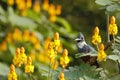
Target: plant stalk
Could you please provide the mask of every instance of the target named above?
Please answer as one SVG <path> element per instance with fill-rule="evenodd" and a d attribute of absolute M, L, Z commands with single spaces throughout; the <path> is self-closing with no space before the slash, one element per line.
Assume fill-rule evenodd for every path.
<path fill-rule="evenodd" d="M 107 42 L 110 42 L 109 29 L 108 31 L 109 27 L 109 14 L 107 12 L 107 25 L 106 23 L 107 27 Z"/>
<path fill-rule="evenodd" d="M 117 61 L 119 73 L 120 75 L 120 64 L 118 60 Z"/>

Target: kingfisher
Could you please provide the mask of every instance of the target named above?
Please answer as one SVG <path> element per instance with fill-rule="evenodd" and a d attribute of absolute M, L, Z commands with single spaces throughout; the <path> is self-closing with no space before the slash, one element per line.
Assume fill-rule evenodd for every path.
<path fill-rule="evenodd" d="M 94 48 L 87 44 L 83 35 L 80 31 L 76 39 L 74 40 L 77 42 L 78 52 L 81 53 L 87 53 L 94 52 L 96 50 Z"/>
<path fill-rule="evenodd" d="M 77 44 L 78 52 L 82 54 L 82 53 L 85 54 L 95 52 L 95 49 L 91 46 L 86 43 L 84 36 L 81 31 L 80 33 L 79 31 L 79 33 L 76 39 L 75 40 Z M 80 58 L 86 63 L 91 64 L 89 65 L 94 65 L 98 67 L 99 67 L 98 61 L 97 60 L 97 56 L 93 56 L 87 55 Z"/>

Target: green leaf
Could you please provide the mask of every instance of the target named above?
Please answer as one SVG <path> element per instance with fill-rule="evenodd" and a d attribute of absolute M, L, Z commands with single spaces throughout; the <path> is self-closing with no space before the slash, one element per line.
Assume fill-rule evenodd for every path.
<path fill-rule="evenodd" d="M 75 54 L 76 59 L 77 58 L 85 56 L 89 56 L 87 55 L 92 56 L 97 56 L 97 54 L 93 53 L 86 53 L 88 54 L 84 53 L 79 53 Z"/>
<path fill-rule="evenodd" d="M 115 55 L 109 55 L 108 58 L 115 61 L 119 59 L 119 56 Z"/>
<path fill-rule="evenodd" d="M 32 30 L 37 27 L 37 25 L 33 20 L 26 17 L 19 16 L 15 14 L 12 7 L 8 7 L 9 19 L 9 21 L 12 25 L 21 27 L 30 29 L 31 30 Z"/>
<path fill-rule="evenodd" d="M 98 80 L 99 77 L 98 76 L 99 74 L 95 67 L 91 67 L 91 66 L 86 64 L 82 64 L 79 66 L 69 67 L 69 69 L 64 72 L 65 74 L 65 79 L 68 80 L 78 80 L 80 79 L 83 80 L 81 79 L 85 80 Z M 89 78 L 90 79 L 88 79 L 88 78 Z"/>
<path fill-rule="evenodd" d="M 16 47 L 11 44 L 8 44 L 8 48 L 11 54 L 14 55 L 15 55 L 15 51 L 16 49 L 14 48 Z"/>
<path fill-rule="evenodd" d="M 7 76 L 9 72 L 9 68 L 6 64 L 2 63 L 0 63 L 0 76 Z"/>
<path fill-rule="evenodd" d="M 100 5 L 104 5 L 103 6 L 112 4 L 113 3 L 112 0 L 96 0 L 95 2 Z"/>
<path fill-rule="evenodd" d="M 6 14 L 3 8 L 0 6 L 0 21 L 4 23 L 7 23 L 8 20 L 7 19 Z"/>
<path fill-rule="evenodd" d="M 112 12 L 118 10 L 120 7 L 116 4 L 112 5 L 111 5 L 106 8 L 107 11 Z"/>
<path fill-rule="evenodd" d="M 63 18 L 57 17 L 57 18 L 56 22 L 60 23 L 67 31 L 67 32 L 71 32 L 71 27 L 69 23 Z"/>
<path fill-rule="evenodd" d="M 0 13 L 1 15 L 5 15 L 5 13 L 4 9 L 0 6 Z"/>

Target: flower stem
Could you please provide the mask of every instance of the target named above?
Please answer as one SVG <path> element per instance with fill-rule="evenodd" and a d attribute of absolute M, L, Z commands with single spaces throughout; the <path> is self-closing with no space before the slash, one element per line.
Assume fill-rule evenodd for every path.
<path fill-rule="evenodd" d="M 51 59 L 50 61 L 49 68 L 48 79 L 49 80 L 51 80 Z"/>
<path fill-rule="evenodd" d="M 30 80 L 34 80 L 34 79 L 31 74 L 28 74 L 30 78 Z"/>
<path fill-rule="evenodd" d="M 113 34 L 113 47 L 115 50 L 115 36 Z"/>
<path fill-rule="evenodd" d="M 117 61 L 119 73 L 120 75 L 120 64 L 118 60 Z"/>
<path fill-rule="evenodd" d="M 99 48 L 98 43 L 96 46 L 98 51 L 99 51 Z"/>
<path fill-rule="evenodd" d="M 107 42 L 110 42 L 109 29 L 108 31 L 109 25 L 109 14 L 107 14 L 107 25 L 106 23 L 107 27 Z"/>

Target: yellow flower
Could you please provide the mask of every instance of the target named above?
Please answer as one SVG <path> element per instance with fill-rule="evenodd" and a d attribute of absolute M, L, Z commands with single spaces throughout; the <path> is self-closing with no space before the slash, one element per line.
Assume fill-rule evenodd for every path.
<path fill-rule="evenodd" d="M 20 50 L 20 59 L 22 63 L 26 63 L 27 59 L 27 56 L 26 56 L 24 47 L 21 47 Z"/>
<path fill-rule="evenodd" d="M 25 51 L 24 47 L 21 47 L 21 49 L 19 48 L 16 49 L 16 53 L 13 59 L 13 63 L 14 65 L 19 67 L 24 63 L 26 63 L 27 56 L 25 55 Z"/>
<path fill-rule="evenodd" d="M 102 61 L 106 61 L 106 57 L 107 57 L 106 53 L 102 50 L 98 52 L 98 58 L 97 59 L 100 63 Z"/>
<path fill-rule="evenodd" d="M 17 4 L 23 1 L 24 0 L 15 0 L 16 5 Z"/>
<path fill-rule="evenodd" d="M 13 40 L 17 41 L 21 41 L 22 39 L 22 35 L 21 31 L 17 28 L 15 28 L 12 36 L 13 36 Z"/>
<path fill-rule="evenodd" d="M 23 40 L 25 41 L 29 41 L 30 35 L 30 34 L 29 30 L 25 30 L 23 34 Z"/>
<path fill-rule="evenodd" d="M 41 48 L 40 43 L 40 42 L 41 41 L 37 40 L 34 45 L 34 47 L 36 50 L 40 50 L 40 46 Z"/>
<path fill-rule="evenodd" d="M 25 66 L 25 73 L 33 73 L 34 71 L 34 65 L 32 65 L 32 62 L 31 57 L 27 57 L 27 64 Z"/>
<path fill-rule="evenodd" d="M 49 1 L 48 0 L 44 0 L 42 8 L 43 8 L 43 10 L 47 11 L 49 7 Z"/>
<path fill-rule="evenodd" d="M 64 49 L 63 52 L 63 54 L 61 58 L 60 59 L 60 65 L 64 68 L 67 66 L 70 60 L 68 56 L 68 53 L 67 49 Z"/>
<path fill-rule="evenodd" d="M 51 22 L 55 22 L 56 20 L 56 15 L 50 15 L 49 19 Z"/>
<path fill-rule="evenodd" d="M 6 51 L 7 49 L 7 43 L 8 42 L 4 41 L 0 44 L 0 50 L 2 51 Z"/>
<path fill-rule="evenodd" d="M 92 37 L 92 43 L 95 45 L 99 44 L 100 42 L 101 44 L 101 36 L 99 34 L 99 28 L 96 26 L 94 30 L 94 33 Z"/>
<path fill-rule="evenodd" d="M 22 16 L 26 16 L 27 14 L 27 9 L 25 8 L 21 10 L 20 11 L 20 15 Z"/>
<path fill-rule="evenodd" d="M 65 74 L 61 72 L 59 76 L 59 80 L 65 80 L 64 75 Z"/>
<path fill-rule="evenodd" d="M 22 10 L 26 8 L 26 5 L 24 0 L 17 1 L 20 3 L 17 4 L 17 8 L 20 10 Z"/>
<path fill-rule="evenodd" d="M 11 6 L 14 5 L 14 0 L 7 0 L 7 4 Z"/>
<path fill-rule="evenodd" d="M 45 61 L 44 57 L 45 58 L 44 54 L 41 50 L 41 53 L 40 51 L 38 55 L 38 59 L 40 62 L 44 62 Z"/>
<path fill-rule="evenodd" d="M 33 31 L 30 35 L 30 43 L 31 41 L 34 45 L 37 40 L 37 38 L 34 32 Z"/>
<path fill-rule="evenodd" d="M 115 17 L 113 16 L 111 16 L 110 20 L 110 24 L 115 24 Z"/>
<path fill-rule="evenodd" d="M 48 12 L 50 15 L 54 15 L 55 17 L 56 13 L 55 6 L 56 5 L 50 4 L 48 11 Z"/>
<path fill-rule="evenodd" d="M 57 31 L 54 35 L 54 42 L 56 49 L 57 50 L 60 45 L 59 34 Z"/>
<path fill-rule="evenodd" d="M 15 66 L 12 64 L 10 67 L 10 73 L 8 75 L 8 80 L 17 80 L 17 75 L 15 71 Z"/>
<path fill-rule="evenodd" d="M 6 41 L 9 43 L 13 42 L 12 41 L 12 34 L 11 33 L 7 33 Z"/>
<path fill-rule="evenodd" d="M 33 6 L 33 10 L 37 13 L 41 12 L 40 11 L 40 4 L 39 0 L 36 0 Z"/>
<path fill-rule="evenodd" d="M 33 62 L 35 60 L 36 56 L 35 57 L 35 52 L 36 51 L 32 50 L 31 49 L 30 56 Z"/>
<path fill-rule="evenodd" d="M 53 47 L 53 43 L 51 41 L 48 46 L 48 56 L 50 60 L 54 60 L 55 57 L 55 53 Z"/>
<path fill-rule="evenodd" d="M 26 4 L 27 8 L 31 8 L 32 4 L 32 0 L 26 0 Z"/>
<path fill-rule="evenodd" d="M 99 29 L 97 25 L 94 30 L 94 34 L 99 34 Z"/>
<path fill-rule="evenodd" d="M 47 50 L 48 48 L 49 43 L 51 42 L 51 38 L 49 37 L 47 37 L 44 41 L 44 49 Z"/>
<path fill-rule="evenodd" d="M 118 29 L 116 24 L 109 24 L 109 29 L 108 27 L 109 33 L 109 34 L 116 35 L 118 33 Z"/>
<path fill-rule="evenodd" d="M 102 44 L 100 44 L 99 50 L 98 53 L 97 57 L 98 55 L 97 59 L 99 62 L 104 61 L 106 61 L 106 57 L 107 57 L 106 53 L 104 51 L 104 45 Z"/>
<path fill-rule="evenodd" d="M 118 33 L 118 29 L 116 24 L 115 23 L 115 17 L 113 15 L 110 19 L 110 23 L 108 28 L 109 34 L 114 35 L 116 35 Z"/>
<path fill-rule="evenodd" d="M 58 62 L 59 61 L 56 60 L 52 61 L 51 69 L 52 68 L 54 70 L 56 70 L 58 66 Z"/>
<path fill-rule="evenodd" d="M 99 44 L 100 42 L 101 44 L 101 36 L 97 34 L 94 34 L 92 37 L 92 43 L 95 45 Z"/>
<path fill-rule="evenodd" d="M 61 5 L 57 5 L 56 11 L 56 15 L 60 15 L 61 13 L 61 7 L 62 9 Z"/>
<path fill-rule="evenodd" d="M 16 50 L 16 53 L 13 59 L 13 64 L 16 66 L 20 67 L 22 64 L 21 60 L 20 59 L 21 55 L 20 57 L 20 49 L 18 47 Z"/>

